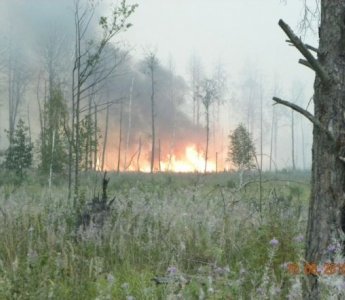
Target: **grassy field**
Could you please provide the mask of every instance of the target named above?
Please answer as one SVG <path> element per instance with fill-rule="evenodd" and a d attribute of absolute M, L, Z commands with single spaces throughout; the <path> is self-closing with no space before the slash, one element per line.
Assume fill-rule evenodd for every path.
<path fill-rule="evenodd" d="M 238 174 L 199 175 L 195 174 L 111 174 L 108 190 L 109 198 L 115 197 L 111 211 L 104 216 L 102 225 L 77 226 L 77 216 L 67 198 L 67 184 L 61 178 L 48 190 L 46 178 L 31 174 L 21 186 L 13 184 L 7 174 L 2 174 L 0 182 L 0 233 L 0 299 L 301 299 L 301 274 L 295 275 L 286 267 L 289 262 L 302 262 L 309 192 L 309 174 L 305 172 L 263 173 L 261 202 L 257 174 L 247 174 L 245 187 L 238 189 Z M 81 202 L 87 204 L 96 195 L 101 193 L 102 174 L 93 173 L 82 177 Z"/>

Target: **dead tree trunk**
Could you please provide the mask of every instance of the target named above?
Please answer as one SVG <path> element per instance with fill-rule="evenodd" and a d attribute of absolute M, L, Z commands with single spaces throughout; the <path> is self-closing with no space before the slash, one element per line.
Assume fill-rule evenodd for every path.
<path fill-rule="evenodd" d="M 128 123 L 127 130 L 126 145 L 124 161 L 124 168 L 126 171 L 128 165 L 127 164 L 127 155 L 128 155 L 130 139 L 132 118 L 132 101 L 133 95 L 134 79 L 135 79 L 133 76 L 130 88 L 129 96 L 128 111 Z"/>
<path fill-rule="evenodd" d="M 122 140 L 122 127 L 123 109 L 123 101 L 121 101 L 120 106 L 120 111 L 119 128 L 119 137 L 118 150 L 117 167 L 117 173 L 121 172 L 120 171 L 121 152 Z"/>
<path fill-rule="evenodd" d="M 158 164 L 159 172 L 161 172 L 161 141 L 159 138 L 158 143 Z"/>
<path fill-rule="evenodd" d="M 304 129 L 303 124 L 301 119 L 301 130 L 302 146 L 302 160 L 303 170 L 306 170 L 306 166 L 305 153 L 305 142 Z"/>
<path fill-rule="evenodd" d="M 105 159 L 107 143 L 108 134 L 109 118 L 109 106 L 107 106 L 106 111 L 105 130 L 104 135 L 103 146 L 102 159 L 101 170 L 103 173 L 104 169 Z"/>
<path fill-rule="evenodd" d="M 294 172 L 296 168 L 295 161 L 295 144 L 294 127 L 294 112 L 292 109 L 291 114 L 291 145 L 292 165 L 292 169 Z"/>
<path fill-rule="evenodd" d="M 155 71 L 154 65 L 154 61 L 155 57 L 153 55 L 152 60 L 152 62 L 150 66 L 151 78 L 151 108 L 152 136 L 151 158 L 151 164 L 150 168 L 152 174 L 154 170 L 155 154 L 155 92 L 154 73 L 154 69 Z"/>
<path fill-rule="evenodd" d="M 95 143 L 94 147 L 93 158 L 94 170 L 97 170 L 98 164 L 97 160 L 98 148 L 97 138 L 98 124 L 98 107 L 96 103 L 94 103 L 94 143 Z"/>
<path fill-rule="evenodd" d="M 311 193 L 306 241 L 306 254 L 305 259 L 307 263 L 312 264 L 323 265 L 328 257 L 327 248 L 332 244 L 334 239 L 339 239 L 344 232 L 345 218 L 344 200 L 345 190 L 345 125 L 344 121 L 345 101 L 345 42 L 345 2 L 340 0 L 329 1 L 321 0 L 321 24 L 319 33 L 320 37 L 319 50 L 315 49 L 317 53 L 317 60 L 311 52 L 311 48 L 304 44 L 282 20 L 278 23 L 288 36 L 290 41 L 302 54 L 306 58 L 301 63 L 313 69 L 316 74 L 314 86 L 314 115 L 296 105 L 278 98 L 273 98 L 276 102 L 287 106 L 302 114 L 313 123 L 312 177 L 311 182 Z M 310 267 L 304 283 L 304 299 L 321 299 L 320 286 L 318 280 L 318 272 Z"/>
<path fill-rule="evenodd" d="M 28 126 L 29 140 L 30 144 L 32 141 L 32 134 L 31 125 L 30 112 L 30 108 L 28 104 L 27 109 L 27 118 Z"/>
<path fill-rule="evenodd" d="M 75 115 L 75 122 L 74 127 L 75 131 L 74 150 L 75 154 L 74 169 L 74 200 L 73 207 L 75 208 L 77 204 L 77 200 L 79 196 L 79 178 L 80 156 L 80 112 L 81 90 L 81 52 L 82 30 L 80 27 L 80 20 L 78 7 L 76 7 L 75 28 L 76 32 L 75 45 L 75 63 L 73 71 L 73 83 L 72 87 L 73 101 L 75 106 L 75 110 L 71 113 Z"/>
<path fill-rule="evenodd" d="M 49 190 L 51 190 L 52 179 L 53 169 L 54 156 L 55 146 L 55 129 L 52 134 L 52 141 L 51 154 L 51 158 L 49 170 L 49 181 L 48 179 Z"/>
<path fill-rule="evenodd" d="M 209 105 L 207 105 L 206 107 L 205 105 L 206 113 L 206 138 L 205 155 L 205 163 L 204 172 L 206 175 L 207 169 L 208 156 L 209 144 L 209 137 L 210 133 L 209 122 Z"/>
<path fill-rule="evenodd" d="M 269 160 L 270 158 L 269 165 L 269 170 L 271 173 L 272 169 L 272 162 L 273 148 L 273 144 L 274 130 L 275 130 L 274 126 L 275 112 L 275 108 L 273 108 L 272 113 L 271 131 L 270 146 L 270 155 Z"/>
<path fill-rule="evenodd" d="M 200 104 L 201 100 L 199 94 L 200 96 L 200 87 L 198 84 L 196 87 L 197 98 L 196 96 L 196 125 L 198 129 L 200 125 Z M 197 148 L 198 160 L 200 156 L 200 152 L 201 144 L 200 146 L 200 141 L 198 138 L 197 143 Z"/>
<path fill-rule="evenodd" d="M 140 172 L 140 162 L 141 150 L 142 146 L 141 137 L 139 139 L 138 153 L 137 158 L 137 171 Z"/>
<path fill-rule="evenodd" d="M 215 172 L 218 173 L 218 152 L 214 153 L 216 154 L 215 157 Z"/>
<path fill-rule="evenodd" d="M 90 113 L 91 109 L 91 99 L 89 99 L 88 109 L 88 113 L 86 117 L 87 121 L 88 119 L 87 126 L 87 131 L 88 133 L 86 138 L 85 147 L 84 159 L 85 163 L 85 171 L 88 171 L 89 167 L 89 163 L 88 162 L 90 149 L 91 139 L 90 133 L 91 127 L 91 117 Z"/>

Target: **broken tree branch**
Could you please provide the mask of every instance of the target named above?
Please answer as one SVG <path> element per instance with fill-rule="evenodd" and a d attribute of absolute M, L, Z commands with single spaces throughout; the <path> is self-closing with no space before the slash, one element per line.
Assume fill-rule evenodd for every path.
<path fill-rule="evenodd" d="M 295 111 L 303 115 L 304 116 L 314 124 L 314 126 L 315 126 L 325 133 L 332 141 L 336 141 L 335 140 L 331 132 L 326 129 L 320 122 L 317 118 L 308 111 L 304 109 L 297 105 L 285 100 L 275 97 L 273 97 L 273 99 L 276 103 L 289 107 Z"/>
<path fill-rule="evenodd" d="M 315 71 L 311 64 L 306 60 L 302 59 L 299 59 L 299 63 L 309 68 L 314 71 Z"/>
<path fill-rule="evenodd" d="M 327 73 L 322 67 L 319 62 L 311 53 L 308 49 L 306 45 L 302 42 L 300 38 L 296 36 L 294 32 L 292 30 L 283 20 L 279 20 L 279 25 L 289 38 L 291 43 L 295 46 L 306 59 L 310 64 L 317 74 L 321 79 L 321 80 L 326 86 L 330 84 L 331 79 L 329 75 Z"/>
<path fill-rule="evenodd" d="M 308 44 L 304 44 L 304 45 L 307 49 L 312 51 L 316 53 L 318 53 L 318 48 L 312 46 Z M 290 40 L 288 39 L 286 40 L 285 41 L 290 45 L 288 46 L 292 46 L 295 47 L 294 43 Z"/>
<path fill-rule="evenodd" d="M 318 48 L 312 46 L 308 44 L 305 44 L 305 45 L 307 49 L 312 51 L 316 53 L 318 53 Z"/>

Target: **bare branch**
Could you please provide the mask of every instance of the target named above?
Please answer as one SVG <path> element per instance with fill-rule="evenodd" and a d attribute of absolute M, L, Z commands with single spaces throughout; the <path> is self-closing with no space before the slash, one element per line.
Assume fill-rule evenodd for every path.
<path fill-rule="evenodd" d="M 299 63 L 309 68 L 314 71 L 315 71 L 311 65 L 307 60 L 301 59 L 300 58 Z"/>
<path fill-rule="evenodd" d="M 116 69 L 122 62 L 121 60 L 120 62 L 115 64 L 109 69 L 105 71 L 106 70 L 102 70 L 102 72 L 99 72 L 98 77 L 94 79 L 92 83 L 80 90 L 80 95 L 84 94 L 87 91 L 91 88 L 97 85 L 107 79 Z"/>
<path fill-rule="evenodd" d="M 134 152 L 134 153 L 131 157 L 128 164 L 127 163 L 127 167 L 125 164 L 124 169 L 125 171 L 128 170 L 128 169 L 131 165 L 136 155 L 138 154 L 139 150 L 139 149 Z"/>
<path fill-rule="evenodd" d="M 112 106 L 114 104 L 119 104 L 123 99 L 124 101 L 125 97 L 122 97 L 111 101 L 109 101 L 105 103 L 98 104 L 97 107 L 99 110 L 96 111 L 99 112 L 107 108 L 108 107 Z M 84 106 L 86 107 L 81 108 L 81 111 L 80 112 L 82 113 L 88 110 L 88 106 Z M 103 108 L 101 107 L 105 106 L 107 107 Z"/>
<path fill-rule="evenodd" d="M 291 42 L 300 52 L 306 59 L 310 64 L 325 85 L 328 86 L 331 80 L 330 76 L 327 73 L 322 67 L 318 61 L 311 53 L 306 46 L 301 40 L 300 38 L 296 36 L 292 30 L 283 20 L 279 20 L 279 25 L 289 38 Z"/>
<path fill-rule="evenodd" d="M 305 45 L 307 49 L 312 51 L 316 53 L 318 53 L 318 48 L 316 48 L 308 44 L 305 44 Z"/>
<path fill-rule="evenodd" d="M 331 132 L 326 129 L 320 122 L 317 118 L 308 111 L 295 104 L 292 103 L 281 99 L 276 97 L 273 97 L 273 99 L 276 103 L 289 107 L 295 111 L 303 115 L 304 116 L 314 124 L 314 126 L 315 126 L 325 133 L 332 141 L 336 141 L 335 140 Z"/>

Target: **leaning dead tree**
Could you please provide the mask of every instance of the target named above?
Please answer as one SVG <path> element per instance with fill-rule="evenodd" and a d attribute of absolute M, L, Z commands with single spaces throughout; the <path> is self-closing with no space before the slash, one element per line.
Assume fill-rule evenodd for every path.
<path fill-rule="evenodd" d="M 322 299 L 317 268 L 312 268 L 312 264 L 323 265 L 328 258 L 327 248 L 336 240 L 342 240 L 344 236 L 345 224 L 345 115 L 345 6 L 344 0 L 335 0 L 331 1 L 321 0 L 321 24 L 319 30 L 319 47 L 317 48 L 306 45 L 291 29 L 284 21 L 280 20 L 279 25 L 289 38 L 288 42 L 295 46 L 304 58 L 298 61 L 315 72 L 314 93 L 314 114 L 297 105 L 276 97 L 272 98 L 276 103 L 284 105 L 305 116 L 313 125 L 312 173 L 311 178 L 311 193 L 306 240 L 306 251 L 305 258 L 307 266 L 307 275 L 304 284 L 304 299 Z"/>

